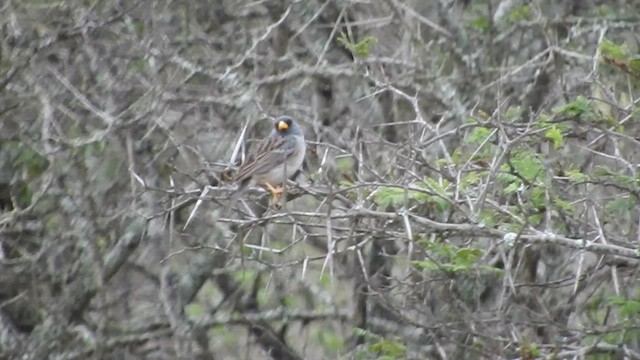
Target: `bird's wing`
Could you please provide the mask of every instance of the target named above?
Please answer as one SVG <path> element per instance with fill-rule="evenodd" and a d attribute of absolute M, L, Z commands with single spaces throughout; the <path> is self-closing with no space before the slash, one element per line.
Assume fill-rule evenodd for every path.
<path fill-rule="evenodd" d="M 242 182 L 249 179 L 252 175 L 264 173 L 285 162 L 287 158 L 293 154 L 295 150 L 295 146 L 288 146 L 289 143 L 285 137 L 269 137 L 260 141 L 240 167 L 235 177 L 235 182 Z"/>

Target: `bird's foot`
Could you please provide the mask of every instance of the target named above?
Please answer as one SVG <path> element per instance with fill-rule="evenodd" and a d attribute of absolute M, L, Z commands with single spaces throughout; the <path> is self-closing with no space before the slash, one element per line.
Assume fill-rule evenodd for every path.
<path fill-rule="evenodd" d="M 281 186 L 277 188 L 268 183 L 265 184 L 272 195 L 272 200 L 271 205 L 275 207 L 275 208 L 279 208 L 282 206 L 278 203 L 280 198 L 284 192 L 284 187 Z"/>

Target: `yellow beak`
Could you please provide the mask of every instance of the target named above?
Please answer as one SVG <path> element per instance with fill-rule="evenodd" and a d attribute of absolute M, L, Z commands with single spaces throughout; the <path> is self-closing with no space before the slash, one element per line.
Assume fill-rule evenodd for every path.
<path fill-rule="evenodd" d="M 278 128 L 280 131 L 284 131 L 288 129 L 289 126 L 288 125 L 285 121 L 280 121 L 278 124 Z"/>

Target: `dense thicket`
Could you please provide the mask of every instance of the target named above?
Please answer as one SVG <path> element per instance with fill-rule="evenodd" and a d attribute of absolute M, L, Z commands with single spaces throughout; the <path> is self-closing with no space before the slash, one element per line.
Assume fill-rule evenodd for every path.
<path fill-rule="evenodd" d="M 639 182 L 640 144 L 640 2 L 634 0 L 604 1 L 495 0 L 473 1 L 378 0 L 259 1 L 149 0 L 139 1 L 7 0 L 0 7 L 0 359 L 429 359 L 640 358 L 638 267 L 640 240 Z M 309 148 L 304 168 L 289 185 L 281 208 L 268 208 L 266 192 L 254 188 L 227 216 L 220 216 L 234 186 L 227 181 L 255 140 L 267 135 L 275 115 L 293 115 L 304 129 Z"/>

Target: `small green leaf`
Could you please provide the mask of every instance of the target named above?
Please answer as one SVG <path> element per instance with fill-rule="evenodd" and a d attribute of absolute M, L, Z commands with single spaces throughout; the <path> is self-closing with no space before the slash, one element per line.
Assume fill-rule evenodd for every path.
<path fill-rule="evenodd" d="M 523 357 L 528 359 L 531 358 L 537 358 L 540 356 L 540 352 L 536 344 L 529 344 L 528 346 L 524 346 L 520 348 L 521 354 L 525 355 Z"/>
<path fill-rule="evenodd" d="M 485 33 L 489 31 L 490 23 L 488 17 L 479 17 L 471 21 L 470 25 L 474 28 L 478 30 L 482 33 Z"/>
<path fill-rule="evenodd" d="M 621 315 L 628 317 L 637 316 L 640 312 L 640 302 L 635 300 L 628 300 L 623 306 L 620 310 L 621 310 Z"/>
<path fill-rule="evenodd" d="M 337 40 L 337 42 L 347 49 L 352 52 L 353 55 L 358 57 L 365 58 L 369 56 L 371 47 L 377 42 L 377 39 L 371 36 L 366 37 L 358 43 L 351 41 L 346 33 L 342 33 L 340 37 Z"/>
<path fill-rule="evenodd" d="M 193 303 L 185 306 L 185 312 L 189 318 L 198 318 L 205 314 L 205 310 L 202 306 L 198 304 Z"/>
<path fill-rule="evenodd" d="M 505 194 L 510 195 L 516 193 L 521 186 L 522 185 L 520 181 L 514 181 L 505 188 L 504 191 Z"/>
<path fill-rule="evenodd" d="M 593 175 L 599 177 L 612 176 L 617 175 L 613 172 L 607 167 L 603 165 L 599 165 L 595 167 L 593 171 Z"/>
<path fill-rule="evenodd" d="M 634 198 L 630 197 L 624 198 L 626 197 L 619 197 L 615 199 L 608 202 L 605 207 L 606 211 L 611 215 L 623 215 L 628 214 L 628 212 L 636 206 L 636 202 Z"/>
<path fill-rule="evenodd" d="M 374 202 L 378 205 L 378 209 L 383 210 L 390 206 L 402 206 L 409 203 L 423 205 L 430 205 L 435 206 L 436 210 L 443 212 L 450 208 L 446 187 L 450 185 L 447 181 L 441 184 L 435 180 L 426 177 L 424 184 L 419 183 L 415 185 L 425 189 L 425 192 L 417 190 L 412 190 L 396 187 L 385 187 L 377 190 L 374 197 Z M 434 192 L 439 195 L 431 195 L 426 192 Z"/>
<path fill-rule="evenodd" d="M 479 215 L 479 219 L 481 220 L 481 224 L 488 228 L 492 228 L 496 225 L 498 217 L 499 217 L 499 213 L 489 210 L 481 210 L 480 214 Z"/>
<path fill-rule="evenodd" d="M 533 225 L 535 226 L 540 224 L 542 220 L 542 216 L 538 213 L 534 214 L 532 214 L 527 217 L 529 224 Z"/>
<path fill-rule="evenodd" d="M 386 187 L 378 189 L 374 197 L 374 202 L 378 205 L 378 209 L 382 210 L 392 205 L 395 206 L 399 206 L 404 205 L 404 203 L 412 200 L 420 202 L 425 202 L 427 198 L 426 194 L 415 190 L 411 190 L 395 187 Z"/>
<path fill-rule="evenodd" d="M 467 173 L 464 177 L 461 178 L 460 183 L 460 189 L 462 190 L 466 190 L 472 187 L 481 181 L 483 178 L 480 172 L 476 171 L 475 171 Z"/>
<path fill-rule="evenodd" d="M 575 209 L 575 207 L 570 203 L 562 199 L 558 198 L 554 198 L 553 202 L 555 206 L 567 212 L 568 212 L 572 213 Z"/>
<path fill-rule="evenodd" d="M 244 283 L 252 282 L 254 279 L 256 275 L 255 271 L 254 271 L 250 269 L 244 269 L 236 271 L 233 274 L 234 279 L 239 282 Z M 249 249 L 251 248 L 246 248 Z"/>
<path fill-rule="evenodd" d="M 338 333 L 331 331 L 322 330 L 318 332 L 318 338 L 319 342 L 327 351 L 332 352 L 337 352 L 345 348 L 345 339 Z"/>
<path fill-rule="evenodd" d="M 554 149 L 556 149 L 560 148 L 563 144 L 563 136 L 561 131 L 555 126 L 550 127 L 545 133 L 545 138 L 551 140 L 553 144 Z"/>
<path fill-rule="evenodd" d="M 605 38 L 600 45 L 600 50 L 603 56 L 611 58 L 615 60 L 625 60 L 628 58 L 629 54 L 626 44 L 619 45 Z"/>
<path fill-rule="evenodd" d="M 521 106 L 510 106 L 504 114 L 503 116 L 504 120 L 511 123 L 516 121 L 520 119 L 522 114 L 522 111 Z"/>
<path fill-rule="evenodd" d="M 571 169 L 566 172 L 566 173 L 570 180 L 574 182 L 582 182 L 587 181 L 589 180 L 589 176 L 585 174 L 584 174 L 577 169 Z"/>
<path fill-rule="evenodd" d="M 546 203 L 545 194 L 545 188 L 540 186 L 535 186 L 531 191 L 530 198 L 531 196 L 531 202 L 534 207 L 538 209 L 542 209 L 544 208 Z"/>
<path fill-rule="evenodd" d="M 363 337 L 376 338 L 376 336 L 369 331 L 361 328 L 353 328 L 352 331 L 355 336 Z"/>
<path fill-rule="evenodd" d="M 21 181 L 14 185 L 13 193 L 17 202 L 17 207 L 24 208 L 31 205 L 32 201 L 33 193 L 26 182 Z"/>
<path fill-rule="evenodd" d="M 487 128 L 483 127 L 477 127 L 473 129 L 473 130 L 464 140 L 465 143 L 470 144 L 480 144 L 486 141 L 488 137 L 492 135 L 493 131 Z"/>
<path fill-rule="evenodd" d="M 134 27 L 134 31 L 138 34 L 142 34 L 145 28 L 144 22 L 142 21 L 136 21 L 133 23 Z"/>
<path fill-rule="evenodd" d="M 382 358 L 391 359 L 395 359 L 405 355 L 406 351 L 406 347 L 400 342 L 386 339 L 382 339 L 376 343 L 369 345 L 369 351 L 382 355 L 382 357 L 378 357 L 378 359 L 384 359 Z"/>
<path fill-rule="evenodd" d="M 426 260 L 422 261 L 412 261 L 413 264 L 417 269 L 422 270 L 426 269 L 429 270 L 436 270 L 440 267 L 437 264 L 432 261 Z"/>
<path fill-rule="evenodd" d="M 575 100 L 553 110 L 556 114 L 562 114 L 574 117 L 583 117 L 587 119 L 593 119 L 595 116 L 591 102 L 582 96 L 578 96 Z"/>
<path fill-rule="evenodd" d="M 517 22 L 527 20 L 530 18 L 530 10 L 529 5 L 524 5 L 516 8 L 511 11 L 508 15 L 508 19 L 512 22 Z"/>
<path fill-rule="evenodd" d="M 483 254 L 482 250 L 475 248 L 461 248 L 456 252 L 455 256 L 454 261 L 463 264 L 467 264 L 472 265 L 477 259 L 479 257 Z"/>
<path fill-rule="evenodd" d="M 602 18 L 605 18 L 615 14 L 612 6 L 605 4 L 604 4 L 597 7 L 597 15 Z"/>
<path fill-rule="evenodd" d="M 148 63 L 147 59 L 141 57 L 134 60 L 133 60 L 129 63 L 129 67 L 133 72 L 140 73 L 144 72 L 148 67 Z"/>
<path fill-rule="evenodd" d="M 632 58 L 629 62 L 629 66 L 632 71 L 637 74 L 640 74 L 640 57 L 634 57 L 636 58 Z"/>
<path fill-rule="evenodd" d="M 607 298 L 607 303 L 611 306 L 616 307 L 620 309 L 620 314 L 627 317 L 637 316 L 640 312 L 640 302 L 636 300 L 630 299 L 620 296 L 611 296 Z"/>
<path fill-rule="evenodd" d="M 450 202 L 446 199 L 440 196 L 432 196 L 428 197 L 428 203 L 434 205 L 436 210 L 441 213 L 442 213 L 446 211 L 450 208 Z"/>
<path fill-rule="evenodd" d="M 534 182 L 539 175 L 543 174 L 543 166 L 536 154 L 530 151 L 522 151 L 517 153 L 512 157 L 511 162 L 517 172 L 529 182 Z"/>
<path fill-rule="evenodd" d="M 509 184 L 515 181 L 518 181 L 519 179 L 518 177 L 512 174 L 505 172 L 501 173 L 499 173 L 496 177 L 498 181 L 499 181 L 503 184 Z M 508 171 L 508 167 L 506 164 L 502 167 L 504 171 Z"/>
<path fill-rule="evenodd" d="M 634 177 L 626 175 L 616 175 L 612 177 L 614 182 L 622 187 L 629 188 L 635 188 L 637 184 L 637 181 Z"/>
<path fill-rule="evenodd" d="M 450 244 L 442 243 L 429 243 L 426 248 L 430 255 L 430 258 L 420 261 L 414 261 L 412 265 L 421 270 L 441 270 L 452 273 L 465 272 L 469 271 L 477 267 L 476 261 L 483 255 L 483 251 L 479 249 L 466 247 L 462 248 L 458 248 Z"/>
<path fill-rule="evenodd" d="M 284 306 L 288 307 L 292 307 L 296 304 L 296 300 L 294 297 L 288 296 L 286 296 L 281 300 Z"/>

